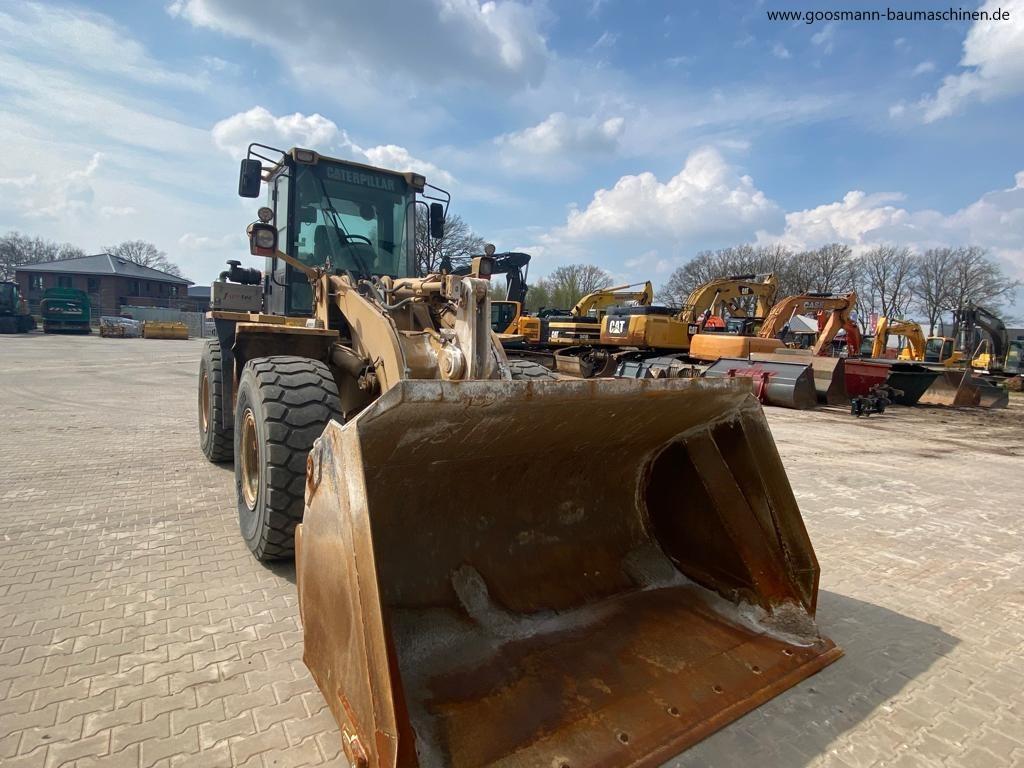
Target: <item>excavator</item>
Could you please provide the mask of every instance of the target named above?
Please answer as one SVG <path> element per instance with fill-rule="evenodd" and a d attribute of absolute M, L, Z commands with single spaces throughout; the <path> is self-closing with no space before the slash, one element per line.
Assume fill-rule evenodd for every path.
<path fill-rule="evenodd" d="M 26 302 L 20 291 L 19 285 L 12 281 L 0 281 L 0 333 L 7 334 L 26 333 L 35 329 L 36 324 L 34 319 L 30 313 Z"/>
<path fill-rule="evenodd" d="M 298 147 L 284 151 L 253 143 L 239 173 L 240 196 L 269 198 L 248 228 L 250 254 L 265 258 L 265 270 L 231 268 L 212 286 L 215 339 L 208 340 L 199 367 L 199 444 L 209 461 L 233 461 L 239 525 L 244 543 L 260 561 L 294 556 L 305 660 L 337 724 L 348 762 L 361 768 L 480 768 L 486 766 L 645 768 L 659 764 L 839 658 L 841 650 L 816 630 L 819 567 L 763 412 L 745 383 L 733 380 L 553 380 L 548 371 L 508 359 L 492 327 L 488 290 L 494 255 L 479 256 L 467 275 L 416 274 L 412 211 L 427 206 L 430 238 L 443 236 L 448 195 L 418 174 L 361 165 Z M 494 493 L 511 475 L 530 479 L 511 493 Z"/>
<path fill-rule="evenodd" d="M 943 339 L 943 351 L 950 350 L 949 356 L 941 362 L 945 369 L 921 399 L 924 404 L 955 406 L 977 406 L 985 408 L 1006 408 L 1009 403 L 1009 394 L 1001 385 L 1004 377 L 1021 375 L 1021 355 L 1023 344 L 1018 340 L 1011 341 L 1004 322 L 994 312 L 974 303 L 968 303 L 954 311 L 954 323 L 959 328 L 960 350 L 953 350 L 952 339 Z M 979 343 L 979 332 L 984 334 Z"/>
<path fill-rule="evenodd" d="M 949 337 L 931 336 L 927 338 L 920 324 L 914 321 L 897 319 L 891 320 L 882 315 L 877 322 L 872 342 L 871 357 L 878 359 L 884 358 L 890 336 L 894 335 L 903 337 L 907 344 L 901 348 L 897 358 L 902 361 L 940 363 L 951 365 L 961 359 L 960 353 L 954 351 L 955 340 Z"/>
<path fill-rule="evenodd" d="M 845 330 L 848 348 L 859 351 L 860 333 L 851 317 L 857 298 L 854 292 L 842 293 L 807 293 L 790 296 L 773 305 L 756 336 L 720 334 L 701 334 L 695 337 L 689 354 L 698 360 L 716 361 L 704 375 L 720 375 L 737 365 L 737 361 L 750 360 L 749 375 L 762 375 L 780 388 L 791 386 L 797 407 L 807 407 L 808 399 L 813 400 L 815 391 L 818 400 L 831 404 L 846 404 L 848 400 L 845 385 L 845 366 L 842 358 L 827 356 L 838 331 Z M 819 330 L 815 344 L 808 350 L 789 350 L 784 341 L 793 318 L 797 314 L 816 316 Z M 808 398 L 804 380 L 808 375 L 812 379 L 813 391 Z"/>
<path fill-rule="evenodd" d="M 599 340 L 602 345 L 634 347 L 643 350 L 672 351 L 691 351 L 692 340 L 705 330 L 713 318 L 720 318 L 723 313 L 746 317 L 750 313 L 739 306 L 748 300 L 755 300 L 753 317 L 764 317 L 771 306 L 777 289 L 777 280 L 772 274 L 757 276 L 750 274 L 714 279 L 699 286 L 691 293 L 681 310 L 651 306 L 628 306 L 611 308 L 602 321 Z"/>
<path fill-rule="evenodd" d="M 654 291 L 651 281 L 637 283 L 621 285 L 599 290 L 586 294 L 577 302 L 566 316 L 555 316 L 548 318 L 546 343 L 557 346 L 594 344 L 600 341 L 601 322 L 611 307 L 649 307 L 653 301 Z"/>

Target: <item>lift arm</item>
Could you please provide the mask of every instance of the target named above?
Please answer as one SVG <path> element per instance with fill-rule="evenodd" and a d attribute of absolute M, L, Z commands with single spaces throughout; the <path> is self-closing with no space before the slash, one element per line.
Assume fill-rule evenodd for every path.
<path fill-rule="evenodd" d="M 910 359 L 914 361 L 924 361 L 925 357 L 926 338 L 922 327 L 914 321 L 902 320 L 890 320 L 884 317 L 880 317 L 876 325 L 871 357 L 878 358 L 883 358 L 890 334 L 891 335 L 903 336 L 909 345 Z"/>

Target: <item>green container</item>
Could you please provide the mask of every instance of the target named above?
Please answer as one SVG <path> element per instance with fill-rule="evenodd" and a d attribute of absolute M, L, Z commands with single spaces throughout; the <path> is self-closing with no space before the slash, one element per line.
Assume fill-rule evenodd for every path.
<path fill-rule="evenodd" d="M 40 313 L 42 320 L 44 333 L 90 333 L 90 302 L 87 294 L 81 290 L 70 288 L 51 288 L 45 292 L 40 303 Z"/>

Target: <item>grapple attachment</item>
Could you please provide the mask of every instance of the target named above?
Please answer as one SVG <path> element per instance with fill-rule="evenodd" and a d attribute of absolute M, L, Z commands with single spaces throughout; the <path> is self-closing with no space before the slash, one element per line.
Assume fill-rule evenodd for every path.
<path fill-rule="evenodd" d="M 340 727 L 348 758 L 357 768 L 438 767 L 577 768 L 656 765 L 838 658 L 842 652 L 815 630 L 818 566 L 766 421 L 745 380 L 610 380 L 557 382 L 401 382 L 346 425 L 330 424 L 309 456 L 304 522 L 297 531 L 297 575 L 305 641 L 304 658 Z"/>

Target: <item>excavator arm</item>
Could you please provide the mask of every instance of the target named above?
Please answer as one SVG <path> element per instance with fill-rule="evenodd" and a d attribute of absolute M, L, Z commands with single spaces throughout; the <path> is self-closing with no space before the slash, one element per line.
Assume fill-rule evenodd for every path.
<path fill-rule="evenodd" d="M 989 360 L 995 362 L 997 367 L 1001 368 L 1004 363 L 1009 344 L 1009 336 L 1004 322 L 994 312 L 976 304 L 968 304 L 957 311 L 957 320 L 960 327 L 966 329 L 964 352 L 972 355 L 974 351 L 967 348 L 972 341 L 974 327 L 979 328 L 987 334 L 991 341 L 991 354 Z"/>
<path fill-rule="evenodd" d="M 678 317 L 681 322 L 690 323 L 697 323 L 700 317 L 709 310 L 713 313 L 721 304 L 725 304 L 732 315 L 747 314 L 739 309 L 737 304 L 740 300 L 751 297 L 756 298 L 755 316 L 765 316 L 774 300 L 777 289 L 777 279 L 771 274 L 759 276 L 751 274 L 733 276 L 711 280 L 697 287 L 689 296 Z"/>
<path fill-rule="evenodd" d="M 922 327 L 914 321 L 902 320 L 890 320 L 884 317 L 880 317 L 876 325 L 871 357 L 878 358 L 884 357 L 890 335 L 903 336 L 907 341 L 909 349 L 909 359 L 913 361 L 924 361 L 927 341 Z"/>
<path fill-rule="evenodd" d="M 855 292 L 841 294 L 819 293 L 807 293 L 788 297 L 774 306 L 763 324 L 759 335 L 763 338 L 775 338 L 782 334 L 795 314 L 824 313 L 824 322 L 819 322 L 819 332 L 817 341 L 812 350 L 815 356 L 822 355 L 831 343 L 838 331 L 845 328 L 849 334 L 851 329 L 855 327 L 851 321 L 851 314 L 857 298 Z"/>
<path fill-rule="evenodd" d="M 649 280 L 644 282 L 617 286 L 593 292 L 584 296 L 575 304 L 570 313 L 573 317 L 587 317 L 592 311 L 603 309 L 609 306 L 632 304 L 638 306 L 647 306 L 652 303 L 654 294 L 653 286 Z M 628 290 L 643 285 L 643 290 L 635 291 Z"/>

